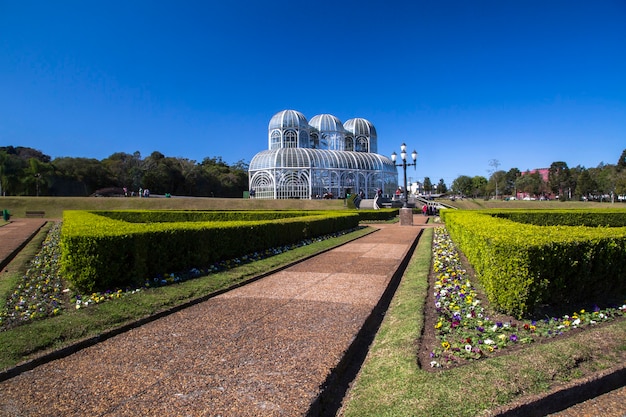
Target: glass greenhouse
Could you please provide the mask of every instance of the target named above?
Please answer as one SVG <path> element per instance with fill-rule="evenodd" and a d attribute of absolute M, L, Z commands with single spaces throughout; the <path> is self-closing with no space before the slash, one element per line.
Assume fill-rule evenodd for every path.
<path fill-rule="evenodd" d="M 335 116 L 328 114 L 314 116 L 309 122 L 302 113 L 294 110 L 284 110 L 273 116 L 268 126 L 268 150 L 260 152 L 253 157 L 249 166 L 249 185 L 251 194 L 256 198 L 271 199 L 297 198 L 302 199 L 327 198 L 342 198 L 348 193 L 364 192 L 366 198 L 373 198 L 379 188 L 386 195 L 392 194 L 397 186 L 397 172 L 394 162 L 384 156 L 377 154 L 377 135 L 374 126 L 367 120 L 360 118 L 350 119 L 344 124 Z"/>

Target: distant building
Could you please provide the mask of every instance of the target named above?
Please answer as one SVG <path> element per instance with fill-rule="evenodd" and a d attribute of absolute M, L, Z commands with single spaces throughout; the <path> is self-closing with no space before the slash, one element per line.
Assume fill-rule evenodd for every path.
<path fill-rule="evenodd" d="M 284 110 L 271 117 L 268 128 L 268 150 L 260 152 L 253 157 L 249 166 L 249 185 L 251 194 L 256 198 L 269 199 L 287 199 L 342 198 L 346 195 L 363 192 L 366 198 L 373 198 L 379 189 L 386 195 L 392 195 L 398 183 L 396 166 L 390 158 L 377 154 L 377 133 L 375 128 L 368 120 L 360 118 L 350 119 L 343 124 L 337 117 L 329 114 L 323 114 L 312 117 L 309 122 L 302 113 L 294 110 Z"/>
<path fill-rule="evenodd" d="M 543 181 L 547 186 L 549 178 L 549 168 L 536 168 L 538 169 L 529 170 L 522 172 L 521 175 L 531 175 L 529 174 L 539 173 Z M 517 191 L 516 198 L 519 199 L 525 199 L 534 198 L 537 196 L 521 191 Z M 544 198 L 553 199 L 554 197 L 551 192 L 546 191 L 546 192 L 541 193 L 543 199 Z"/>
<path fill-rule="evenodd" d="M 539 173 L 543 180 L 543 181 L 547 183 L 549 178 L 549 168 L 537 168 L 539 169 L 535 169 L 525 172 L 529 174 L 532 174 L 536 172 L 538 172 Z M 523 176 L 525 173 L 522 173 Z"/>

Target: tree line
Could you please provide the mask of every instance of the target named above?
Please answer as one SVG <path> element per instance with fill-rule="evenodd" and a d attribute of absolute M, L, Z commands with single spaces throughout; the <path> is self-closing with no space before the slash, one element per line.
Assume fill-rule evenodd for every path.
<path fill-rule="evenodd" d="M 206 157 L 201 162 L 179 157 L 168 157 L 157 151 L 144 158 L 137 152 L 130 154 L 121 152 L 115 153 L 102 160 L 79 157 L 62 157 L 54 159 L 33 148 L 8 146 L 0 148 L 0 195 L 29 196 L 41 195 L 56 196 L 88 196 L 107 188 L 127 189 L 129 194 L 144 189 L 149 189 L 152 194 L 170 194 L 184 196 L 213 197 L 242 197 L 244 191 L 248 189 L 248 164 L 241 160 L 232 165 L 225 163 L 221 157 Z M 537 198 L 582 199 L 599 200 L 626 195 L 626 148 L 615 164 L 601 164 L 594 168 L 578 166 L 571 168 L 564 161 L 553 162 L 548 170 L 547 180 L 536 170 L 523 172 L 514 167 L 508 171 L 496 170 L 500 163 L 493 159 L 490 164 L 494 169 L 489 177 L 461 175 L 455 179 L 449 189 L 442 178 L 434 185 L 428 176 L 424 178 L 423 187 L 426 193 L 457 195 L 476 198 L 516 196 L 520 193 Z"/>
<path fill-rule="evenodd" d="M 79 157 L 62 157 L 54 159 L 33 148 L 7 146 L 0 148 L 0 195 L 27 196 L 88 196 L 104 189 L 126 189 L 129 195 L 143 189 L 149 189 L 152 194 L 170 194 L 184 196 L 215 197 L 242 197 L 243 193 L 248 187 L 248 166 L 243 160 L 229 166 L 221 157 L 208 157 L 199 162 L 185 158 L 175 157 L 168 157 L 157 151 L 144 158 L 137 152 L 130 154 L 121 152 L 115 153 L 102 160 Z"/>
<path fill-rule="evenodd" d="M 608 164 L 600 163 L 596 168 L 586 168 L 580 165 L 571 168 L 563 161 L 553 162 L 547 170 L 547 181 L 539 170 L 528 170 L 523 172 L 516 168 L 512 168 L 508 171 L 494 170 L 489 177 L 461 175 L 453 181 L 451 188 L 452 194 L 476 198 L 482 197 L 487 198 L 494 196 L 501 198 L 507 196 L 516 196 L 521 193 L 532 198 L 542 198 L 566 200 L 591 200 L 602 201 L 613 200 L 626 195 L 626 148 L 619 158 L 616 164 Z M 496 161 L 490 165 L 499 165 Z"/>

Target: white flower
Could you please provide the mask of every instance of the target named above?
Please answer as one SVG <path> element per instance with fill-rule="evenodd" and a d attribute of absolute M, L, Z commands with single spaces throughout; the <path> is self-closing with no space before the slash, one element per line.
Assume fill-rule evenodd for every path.
<path fill-rule="evenodd" d="M 441 367 L 441 365 L 436 361 L 431 361 L 430 364 L 431 367 Z"/>
<path fill-rule="evenodd" d="M 485 339 L 484 342 L 485 344 L 490 345 L 492 345 L 496 343 L 491 339 Z"/>
<path fill-rule="evenodd" d="M 472 348 L 472 346 L 468 344 L 466 346 L 465 344 L 465 349 L 467 352 L 471 352 Z"/>

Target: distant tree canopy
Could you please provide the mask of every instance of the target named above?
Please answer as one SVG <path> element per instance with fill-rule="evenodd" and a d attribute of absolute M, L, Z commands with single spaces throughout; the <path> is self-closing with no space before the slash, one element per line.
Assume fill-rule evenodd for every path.
<path fill-rule="evenodd" d="M 152 194 L 167 194 L 187 196 L 222 197 L 241 197 L 248 186 L 248 164 L 242 160 L 230 165 L 224 162 L 221 157 L 205 157 L 201 162 L 179 157 L 168 157 L 156 151 L 144 159 L 138 151 L 132 154 L 117 152 L 102 160 L 78 157 L 63 157 L 54 159 L 38 150 L 26 147 L 0 146 L 0 195 L 29 196 L 41 195 L 62 196 L 87 196 L 106 188 L 126 188 L 129 193 L 138 192 L 140 188 L 149 189 Z M 575 167 L 570 169 L 564 161 L 553 162 L 548 170 L 548 180 L 544 181 L 539 172 L 522 172 L 515 167 L 506 172 L 497 170 L 499 163 L 489 162 L 494 168 L 490 177 L 461 175 L 454 180 L 449 190 L 442 178 L 435 186 L 427 176 L 424 180 L 425 192 L 452 193 L 474 198 L 495 196 L 497 187 L 499 197 L 515 195 L 520 192 L 537 197 L 548 194 L 558 195 L 560 199 L 605 199 L 620 195 L 626 195 L 626 148 L 621 154 L 615 165 L 600 163 L 596 168 Z"/>
<path fill-rule="evenodd" d="M 7 146 L 0 148 L 0 195 L 28 196 L 40 195 L 63 196 L 88 196 L 100 189 L 111 188 L 127 189 L 129 194 L 144 189 L 149 189 L 152 194 L 166 194 L 190 196 L 241 197 L 248 186 L 248 164 L 241 160 L 232 165 L 227 165 L 220 157 L 206 158 L 200 163 L 185 158 L 169 157 L 155 151 L 143 160 L 139 152 L 129 154 L 121 152 L 115 153 L 102 160 L 78 157 L 64 157 L 51 160 L 50 156 L 32 148 Z"/>
<path fill-rule="evenodd" d="M 609 200 L 614 199 L 618 196 L 626 196 L 626 148 L 621 154 L 615 165 L 600 163 L 597 167 L 588 169 L 580 166 L 569 168 L 566 162 L 561 161 L 553 162 L 548 169 L 547 182 L 537 170 L 521 172 L 518 168 L 512 168 L 508 172 L 493 170 L 488 180 L 484 177 L 480 176 L 471 177 L 466 175 L 461 175 L 454 180 L 450 191 L 456 195 L 476 198 L 481 197 L 487 198 L 495 195 L 497 186 L 498 196 L 514 196 L 520 192 L 532 197 L 550 196 L 565 200 L 570 199 Z M 490 162 L 494 168 L 498 165 Z"/>

